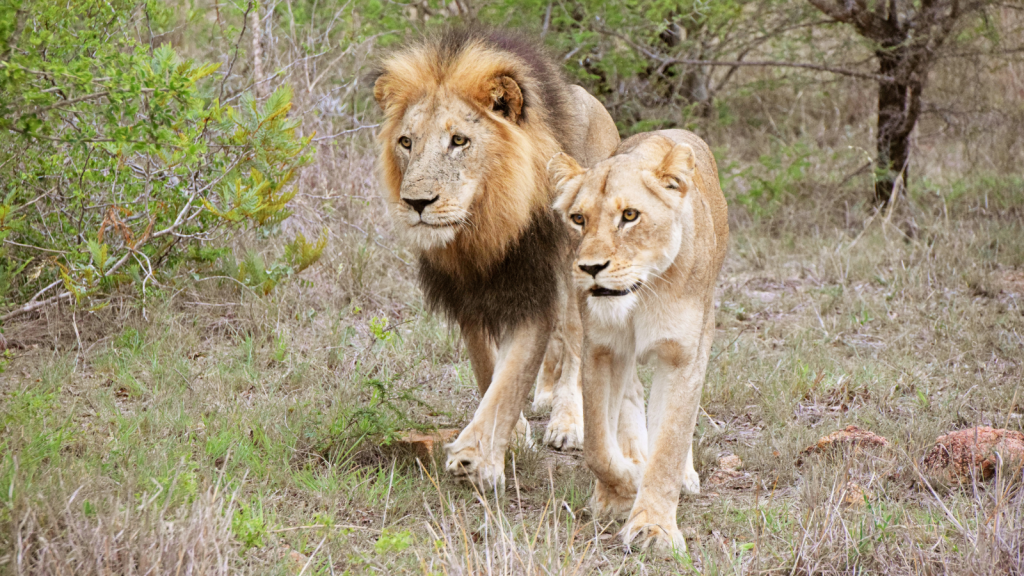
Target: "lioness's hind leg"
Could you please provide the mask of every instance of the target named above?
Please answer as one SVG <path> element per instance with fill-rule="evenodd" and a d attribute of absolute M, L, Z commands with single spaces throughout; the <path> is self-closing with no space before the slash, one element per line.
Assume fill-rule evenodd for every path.
<path fill-rule="evenodd" d="M 628 384 L 619 413 L 618 422 L 617 439 L 624 456 L 639 465 L 643 465 L 647 460 L 648 434 L 645 415 L 643 386 L 635 372 L 632 377 L 632 382 Z"/>
<path fill-rule="evenodd" d="M 693 442 L 691 442 L 691 446 L 686 456 L 683 475 L 682 491 L 688 494 L 695 495 L 700 494 L 700 479 L 698 474 L 695 470 L 693 462 Z"/>

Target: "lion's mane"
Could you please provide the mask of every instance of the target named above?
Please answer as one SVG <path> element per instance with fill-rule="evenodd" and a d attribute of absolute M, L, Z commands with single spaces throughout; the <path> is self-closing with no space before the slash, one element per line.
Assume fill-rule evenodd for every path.
<path fill-rule="evenodd" d="M 403 173 L 392 143 L 397 137 L 406 108 L 424 98 L 457 97 L 480 108 L 483 121 L 489 122 L 500 144 L 490 151 L 482 188 L 472 203 L 471 220 L 446 247 L 424 251 L 420 256 L 419 280 L 429 306 L 464 326 L 477 326 L 496 338 L 528 318 L 551 313 L 558 299 L 559 282 L 567 263 L 569 234 L 550 209 L 551 191 L 546 170 L 547 161 L 564 147 L 570 115 L 568 87 L 551 60 L 522 37 L 495 31 L 449 30 L 386 57 L 375 73 L 378 100 L 383 102 L 384 118 L 379 135 L 381 180 L 391 201 L 399 203 Z M 488 88 L 496 77 L 512 77 L 522 94 L 522 111 L 515 119 L 500 118 L 501 102 L 485 110 Z"/>

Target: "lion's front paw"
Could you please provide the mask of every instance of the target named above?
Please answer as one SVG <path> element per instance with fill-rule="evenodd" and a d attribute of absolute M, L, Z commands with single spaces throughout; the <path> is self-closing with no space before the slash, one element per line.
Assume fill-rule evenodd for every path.
<path fill-rule="evenodd" d="M 572 405 L 552 412 L 551 418 L 545 432 L 543 443 L 560 450 L 578 450 L 582 449 L 584 435 L 583 424 L 583 417 L 581 407 L 577 405 Z"/>
<path fill-rule="evenodd" d="M 445 446 L 447 457 L 445 469 L 458 479 L 472 483 L 483 492 L 488 493 L 496 490 L 503 493 L 505 486 L 504 463 L 504 454 L 493 455 L 484 453 L 480 450 L 476 442 L 467 442 L 460 436 L 454 443 Z"/>
<path fill-rule="evenodd" d="M 595 486 L 590 505 L 592 515 L 598 519 L 619 520 L 627 517 L 634 504 L 636 492 L 628 489 L 618 490 L 598 480 Z"/>
<path fill-rule="evenodd" d="M 682 553 L 686 551 L 685 539 L 675 523 L 674 510 L 669 514 L 665 514 L 663 510 L 655 514 L 643 508 L 634 509 L 620 532 L 620 536 L 625 544 L 644 549 L 652 548 L 659 553 Z"/>

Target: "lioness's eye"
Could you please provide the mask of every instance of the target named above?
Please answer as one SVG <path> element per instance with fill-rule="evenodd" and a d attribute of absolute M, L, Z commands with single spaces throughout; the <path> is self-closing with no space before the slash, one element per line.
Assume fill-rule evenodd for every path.
<path fill-rule="evenodd" d="M 411 140 L 410 138 L 406 136 L 402 136 L 399 140 L 399 144 L 404 148 L 409 149 L 411 148 Z"/>
<path fill-rule="evenodd" d="M 453 146 L 465 146 L 468 142 L 468 138 L 460 134 L 456 134 L 452 136 L 451 142 Z"/>
<path fill-rule="evenodd" d="M 631 208 L 627 208 L 627 209 L 623 211 L 623 221 L 630 222 L 636 220 L 640 213 L 636 210 Z"/>
<path fill-rule="evenodd" d="M 570 220 L 575 224 L 579 226 L 583 226 L 585 222 L 585 217 L 581 214 L 570 214 Z"/>

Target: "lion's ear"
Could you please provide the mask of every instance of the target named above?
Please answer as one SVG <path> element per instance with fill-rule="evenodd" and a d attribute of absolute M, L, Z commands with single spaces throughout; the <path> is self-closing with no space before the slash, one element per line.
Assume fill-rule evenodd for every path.
<path fill-rule="evenodd" d="M 374 81 L 374 89 L 373 91 L 375 100 L 382 111 L 386 111 L 389 98 L 392 96 L 393 92 L 390 85 L 390 78 L 388 74 L 382 74 Z"/>
<path fill-rule="evenodd" d="M 683 179 L 692 176 L 695 168 L 695 154 L 693 149 L 689 144 L 680 143 L 674 145 L 666 154 L 656 172 L 657 177 L 664 182 L 668 189 L 678 189 Z"/>
<path fill-rule="evenodd" d="M 491 82 L 489 93 L 489 103 L 493 111 L 497 112 L 513 123 L 517 123 L 521 119 L 524 102 L 524 98 L 519 85 L 514 79 L 508 76 L 497 76 Z"/>
<path fill-rule="evenodd" d="M 565 153 L 557 153 L 549 162 L 547 167 L 550 180 L 555 191 L 556 197 L 553 207 L 556 211 L 564 215 L 571 207 L 574 202 L 579 186 L 568 186 L 570 180 L 584 173 L 585 169 L 580 166 L 573 157 Z"/>

